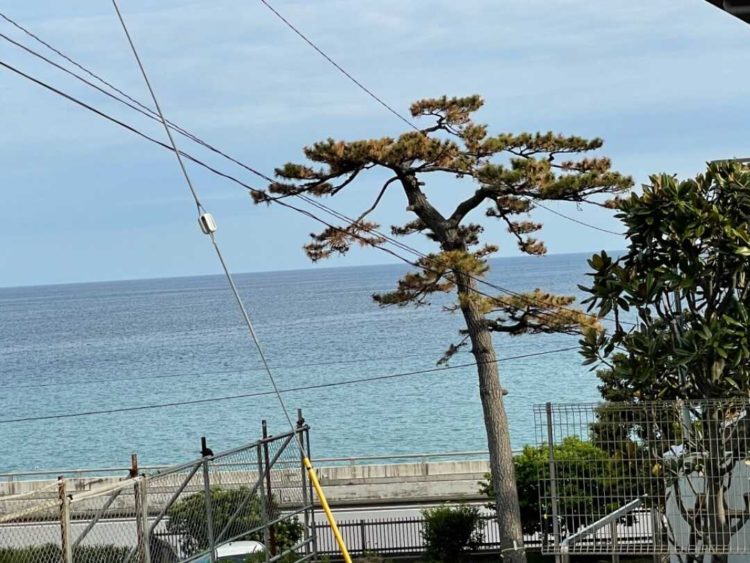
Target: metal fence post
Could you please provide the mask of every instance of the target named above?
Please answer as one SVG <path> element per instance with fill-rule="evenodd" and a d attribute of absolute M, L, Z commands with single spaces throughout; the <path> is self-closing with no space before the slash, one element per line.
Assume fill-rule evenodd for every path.
<path fill-rule="evenodd" d="M 307 445 L 305 421 L 302 415 L 302 410 L 297 408 L 296 434 L 302 450 L 300 453 L 300 461 L 301 479 L 304 508 L 304 529 L 303 534 L 306 541 L 305 550 L 306 555 L 317 555 L 317 542 L 311 492 L 308 487 L 307 472 L 304 466 L 303 457 L 303 452 L 306 451 Z M 310 540 L 312 544 L 311 548 Z"/>
<path fill-rule="evenodd" d="M 560 529 L 558 517 L 558 502 L 556 486 L 556 469 L 554 449 L 553 419 L 552 406 L 551 402 L 547 402 L 545 406 L 546 411 L 547 429 L 547 437 L 549 456 L 550 488 L 552 515 L 553 538 L 555 553 L 555 559 L 556 563 L 568 562 L 567 554 L 562 556 L 560 552 Z"/>
<path fill-rule="evenodd" d="M 70 523 L 70 500 L 66 491 L 66 482 L 64 476 L 58 476 L 58 496 L 60 503 L 60 519 L 61 541 L 61 550 L 63 563 L 72 563 L 73 559 L 72 554 L 72 549 Z"/>
<path fill-rule="evenodd" d="M 142 563 L 150 563 L 150 554 L 148 540 L 147 509 L 145 505 L 145 483 L 136 480 L 134 487 L 134 497 L 135 519 L 137 542 L 137 559 Z M 131 462 L 130 477 L 136 479 L 139 473 L 137 455 L 135 453 L 131 455 Z"/>
<path fill-rule="evenodd" d="M 366 522 L 363 518 L 360 521 L 360 534 L 361 548 L 361 552 L 364 556 L 367 550 L 366 531 Z"/>
<path fill-rule="evenodd" d="M 266 495 L 263 483 L 265 476 L 262 450 L 260 443 L 257 447 L 257 454 L 258 474 L 259 486 L 257 488 L 260 500 L 261 518 L 263 526 L 264 539 L 264 543 L 266 546 L 270 546 L 270 533 L 268 524 L 269 518 L 266 501 Z M 269 549 L 264 549 L 265 561 L 268 562 L 270 558 L 270 554 Z"/>
<path fill-rule="evenodd" d="M 148 482 L 146 479 L 142 479 L 137 485 L 140 493 L 140 505 L 141 519 L 139 527 L 143 539 L 142 552 L 142 559 L 143 563 L 150 563 L 151 559 L 150 548 L 150 540 L 148 514 Z"/>
<path fill-rule="evenodd" d="M 612 563 L 619 563 L 618 542 L 617 520 L 613 520 L 610 524 L 610 529 L 612 548 Z"/>
<path fill-rule="evenodd" d="M 210 480 L 209 465 L 209 458 L 213 455 L 207 447 L 206 438 L 202 436 L 201 441 L 201 451 L 203 458 L 202 464 L 203 474 L 207 532 L 207 536 L 210 552 L 209 551 L 210 562 L 215 563 L 216 559 L 216 553 L 214 533 Z"/>
<path fill-rule="evenodd" d="M 269 505 L 269 507 L 273 507 L 273 493 L 271 479 L 271 473 L 269 452 L 268 441 L 267 443 L 268 435 L 267 422 L 264 418 L 262 421 L 262 443 L 265 472 L 265 483 Z M 277 555 L 277 550 L 274 526 L 269 526 L 269 543 L 270 555 L 273 556 Z M 271 520 L 275 518 L 275 515 L 269 514 Z"/>

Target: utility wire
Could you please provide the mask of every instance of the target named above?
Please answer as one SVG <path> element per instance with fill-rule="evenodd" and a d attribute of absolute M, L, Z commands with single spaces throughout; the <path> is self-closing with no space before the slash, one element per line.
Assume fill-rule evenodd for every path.
<path fill-rule="evenodd" d="M 296 427 L 290 415 L 279 389 L 251 320 L 216 240 L 213 229 L 207 227 L 205 231 L 209 236 L 218 258 L 239 308 L 244 321 L 267 374 L 284 415 L 294 436 L 301 455 L 305 457 L 306 453 L 296 433 Z M 145 70 L 116 1 L 111 0 L 131 49 L 163 125 L 188 187 L 192 195 L 198 211 L 200 215 L 199 220 L 203 220 L 205 216 L 205 211 L 194 188 L 170 129 L 167 123 Z"/>
<path fill-rule="evenodd" d="M 130 103 L 93 84 L 79 75 L 57 64 L 35 51 L 1 34 L 0 37 L 45 61 L 97 90 L 154 120 L 161 121 L 159 114 L 77 62 L 4 14 L 0 13 L 1 17 L 40 43 L 87 73 L 101 83 L 122 95 L 142 109 L 135 107 Z M 268 182 L 273 182 L 273 179 L 202 140 L 195 135 L 165 119 L 169 126 L 182 135 L 229 160 Z M 311 205 L 343 221 L 353 224 L 353 219 L 311 198 L 305 194 L 293 194 Z M 527 296 L 469 274 L 470 279 L 506 294 L 515 296 L 524 300 L 530 305 L 534 301 Z M 383 238 L 395 246 L 422 258 L 427 256 L 406 244 L 374 229 L 372 233 Z M 536 202 L 535 205 L 569 220 L 594 229 L 615 234 L 620 234 L 579 221 Z M 349 76 L 342 68 L 314 45 L 286 20 L 282 16 L 282 20 L 290 26 L 337 68 Z M 399 114 L 396 115 L 420 132 L 414 124 Z M 543 315 L 552 318 L 556 315 L 552 312 L 540 312 L 539 317 Z M 411 262 L 406 262 L 415 267 L 426 269 Z M 281 17 L 271 6 L 266 4 L 272 11 Z M 285 196 L 271 199 L 277 202 Z M 584 313 L 594 319 L 599 319 L 594 315 Z M 475 287 L 470 289 L 481 294 Z M 624 320 L 624 324 L 635 325 Z M 491 297 L 483 293 L 484 297 Z M 361 85 L 355 80 L 356 85 Z M 392 111 L 396 111 L 387 106 Z"/>
<path fill-rule="evenodd" d="M 144 133 L 138 129 L 43 81 L 30 75 L 11 65 L 0 60 L 1 66 L 86 109 L 107 120 L 120 126 L 153 143 L 173 152 L 172 147 Z M 254 193 L 265 193 L 227 173 L 223 172 L 188 153 L 178 150 L 179 154 L 183 157 L 219 176 L 223 177 Z M 381 250 L 415 268 L 425 270 L 444 278 L 445 274 L 430 268 L 424 264 L 420 265 L 381 245 L 372 245 L 363 236 L 353 233 L 348 233 L 353 237 L 368 245 Z M 320 218 L 307 210 L 295 206 L 276 197 L 273 202 L 302 214 L 330 228 L 344 232 L 344 230 Z M 529 304 L 535 304 L 535 299 L 474 276 L 468 276 L 476 281 L 509 295 L 514 295 Z M 328 208 L 310 198 L 297 194 L 300 198 L 346 221 L 346 216 Z M 425 254 L 399 241 L 392 239 L 395 245 L 421 257 L 426 258 Z M 476 288 L 470 288 L 472 292 L 493 300 L 492 296 Z M 560 313 L 548 312 L 541 312 L 539 316 L 545 315 L 550 318 L 558 317 Z M 593 319 L 599 319 L 594 314 L 582 313 Z M 621 323 L 635 326 L 635 323 L 620 320 Z M 566 307 L 560 307 L 561 310 L 576 311 Z"/>
<path fill-rule="evenodd" d="M 553 214 L 586 227 L 606 233 L 620 236 L 624 236 L 624 233 L 619 232 L 600 227 L 581 221 L 577 219 L 564 214 L 549 207 L 543 205 L 538 202 L 534 202 L 534 205 L 543 209 Z"/>
<path fill-rule="evenodd" d="M 285 389 L 217 397 L 138 406 L 51 415 L 6 419 L 0 419 L 0 424 L 71 418 L 97 415 L 108 414 L 201 404 L 272 395 L 279 393 L 287 393 L 327 388 L 394 379 L 424 374 L 436 373 L 476 366 L 478 362 L 471 362 L 462 364 L 398 373 L 311 385 L 295 387 Z M 551 354 L 562 353 L 580 349 L 575 346 L 525 354 L 498 359 L 490 363 L 500 363 Z"/>
<path fill-rule="evenodd" d="M 417 132 L 424 133 L 420 128 L 409 119 L 386 103 L 369 89 L 356 79 L 344 68 L 325 52 L 286 18 L 282 15 L 266 0 L 259 0 L 289 28 L 340 72 L 352 81 L 355 85 L 361 89 L 401 120 Z M 533 204 L 554 214 L 581 225 L 606 233 L 622 236 L 624 234 L 592 225 L 551 209 L 535 201 L 534 200 Z"/>
<path fill-rule="evenodd" d="M 102 378 L 60 382 L 3 386 L 2 390 L 9 390 L 54 387 L 81 385 L 91 385 L 103 383 L 127 383 L 144 380 L 149 381 L 163 379 L 201 377 L 224 375 L 237 375 L 260 371 L 265 371 L 263 366 L 244 368 L 206 372 L 200 372 L 169 374 L 159 374 L 142 376 L 114 378 Z M 424 357 L 424 352 L 396 356 L 387 356 L 317 362 L 293 365 L 272 365 L 273 370 L 290 370 L 314 367 L 372 362 L 391 360 L 395 361 L 415 357 Z M 458 351 L 462 354 L 469 354 L 469 351 Z"/>
<path fill-rule="evenodd" d="M 410 127 L 417 131 L 421 131 L 418 127 L 378 96 L 354 77 L 330 57 L 304 34 L 288 20 L 282 15 L 266 0 L 260 0 L 265 6 L 292 30 L 304 41 L 344 75 L 378 103 Z"/>
<path fill-rule="evenodd" d="M 154 119 L 158 119 L 158 115 L 149 107 L 126 93 L 51 45 L 23 26 L 6 15 L 0 12 L 1 17 L 23 32 L 112 90 L 118 93 L 134 104 L 140 107 L 140 110 L 124 100 L 99 87 L 77 74 L 54 62 L 35 51 L 1 34 L 2 38 L 87 84 L 108 96 Z M 366 92 L 413 129 L 422 132 L 415 124 L 380 99 L 353 77 L 303 34 L 267 2 L 261 0 L 270 10 L 325 58 L 336 68 L 343 73 Z M 270 182 L 275 180 L 214 147 L 167 119 L 168 124 L 182 135 L 224 157 L 261 178 Z M 614 235 L 623 236 L 620 232 L 614 231 L 590 224 L 555 210 L 535 201 L 534 205 L 567 220 L 592 229 Z"/>
<path fill-rule="evenodd" d="M 173 152 L 172 147 L 144 133 L 138 129 L 47 83 L 24 72 L 0 59 L 1 66 L 86 109 L 107 120 L 120 126 L 153 143 Z M 254 193 L 266 193 L 261 190 L 250 185 L 227 173 L 223 172 L 188 153 L 178 149 L 180 155 L 215 174 L 231 181 Z M 373 245 L 365 238 L 353 232 L 348 234 L 367 245 L 378 249 L 417 269 L 422 269 L 442 277 L 446 275 L 423 264 L 418 264 L 381 245 Z M 300 213 L 329 228 L 345 232 L 344 230 L 324 220 L 307 210 L 295 206 L 279 198 L 273 198 L 272 202 Z M 530 304 L 534 304 L 535 300 L 525 295 L 503 287 L 475 276 L 469 275 L 475 281 L 509 295 L 515 296 Z M 342 220 L 352 222 L 353 220 L 338 212 L 302 194 L 295 194 L 300 198 L 312 205 Z M 401 242 L 376 231 L 372 231 L 377 235 L 382 236 L 396 246 L 422 258 L 428 258 L 425 254 Z M 475 293 L 491 299 L 494 297 L 476 288 L 469 288 Z M 230 157 L 226 157 L 266 179 L 267 177 Z M 541 312 L 539 316 L 545 315 L 550 318 L 558 317 L 560 313 L 548 312 Z M 593 319 L 599 319 L 594 314 L 582 313 Z M 620 320 L 621 323 L 635 326 L 635 323 Z M 560 309 L 577 312 L 573 309 L 561 306 Z M 211 149 L 223 155 L 218 149 Z M 206 143 L 200 142 L 206 146 L 211 146 Z"/>

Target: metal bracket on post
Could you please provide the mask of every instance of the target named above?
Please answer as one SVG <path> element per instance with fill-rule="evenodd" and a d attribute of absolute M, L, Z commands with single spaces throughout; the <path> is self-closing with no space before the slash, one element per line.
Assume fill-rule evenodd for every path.
<path fill-rule="evenodd" d="M 552 516 L 553 538 L 556 563 L 567 563 L 568 559 L 567 554 L 561 555 L 560 547 L 561 543 L 560 529 L 558 515 L 558 502 L 556 486 L 556 469 L 554 449 L 554 439 L 552 413 L 552 404 L 548 401 L 545 406 L 546 410 L 547 428 L 547 439 L 549 454 L 550 492 L 552 508 Z"/>
<path fill-rule="evenodd" d="M 213 525 L 213 520 L 209 466 L 209 460 L 213 454 L 210 449 L 208 449 L 205 437 L 201 437 L 201 450 L 203 457 L 202 463 L 204 487 L 204 496 L 206 513 L 207 535 L 209 550 L 210 563 L 216 563 L 216 552 L 215 539 Z"/>
<path fill-rule="evenodd" d="M 72 563 L 73 559 L 72 554 L 71 531 L 70 526 L 70 500 L 66 491 L 66 482 L 64 476 L 58 476 L 58 497 L 60 501 L 60 516 L 61 538 L 61 547 L 63 563 Z"/>

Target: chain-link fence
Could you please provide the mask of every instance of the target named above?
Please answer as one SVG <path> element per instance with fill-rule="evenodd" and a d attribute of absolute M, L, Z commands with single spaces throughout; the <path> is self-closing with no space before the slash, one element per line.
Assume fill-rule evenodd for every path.
<path fill-rule="evenodd" d="M 559 554 L 667 554 L 686 560 L 701 560 L 704 555 L 719 556 L 750 553 L 750 424 L 750 401 L 741 399 L 690 401 L 643 402 L 638 404 L 595 404 L 543 405 L 535 408 L 536 429 L 542 455 L 539 460 L 540 503 L 544 552 Z"/>
<path fill-rule="evenodd" d="M 210 563 L 220 559 L 245 563 L 283 561 L 287 563 L 310 560 L 316 556 L 316 540 L 309 532 L 313 508 L 311 489 L 302 462 L 302 452 L 307 449 L 309 428 L 301 420 L 295 431 L 269 437 L 264 423 L 262 440 L 214 455 L 203 440 L 203 457 L 192 462 L 146 474 L 139 474 L 136 459 L 129 476 L 92 480 L 59 478 L 56 483 L 39 481 L 24 483 L 28 491 L 19 494 L 0 496 L 0 562 L 47 563 L 176 563 L 186 561 Z"/>

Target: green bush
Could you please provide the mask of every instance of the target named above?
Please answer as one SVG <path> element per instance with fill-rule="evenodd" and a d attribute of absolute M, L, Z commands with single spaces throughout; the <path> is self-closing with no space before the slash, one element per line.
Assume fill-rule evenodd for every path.
<path fill-rule="evenodd" d="M 616 507 L 607 499 L 617 499 L 626 483 L 620 466 L 607 452 L 593 444 L 572 436 L 564 439 L 562 443 L 555 446 L 555 454 L 560 514 L 565 516 L 560 521 L 562 532 L 577 529 L 583 522 L 585 516 L 603 516 Z M 545 501 L 540 504 L 541 492 L 539 486 L 540 480 L 549 480 L 549 453 L 547 445 L 531 446 L 526 445 L 522 452 L 514 457 L 514 462 L 522 525 L 525 535 L 544 531 L 544 536 L 551 533 L 551 508 Z M 480 492 L 495 501 L 489 473 L 480 484 Z M 485 505 L 495 511 L 494 501 Z"/>
<path fill-rule="evenodd" d="M 249 540 L 264 541 L 263 529 L 250 533 L 245 532 L 259 526 L 261 522 L 261 499 L 254 494 L 248 498 L 249 490 L 246 486 L 231 490 L 218 487 L 211 487 L 211 503 L 214 533 L 218 534 L 228 526 L 223 537 L 228 538 L 236 537 L 237 540 Z M 167 532 L 181 535 L 181 548 L 186 555 L 193 555 L 208 549 L 209 545 L 206 517 L 205 494 L 201 493 L 194 493 L 174 504 L 168 511 Z M 276 523 L 273 527 L 278 552 L 284 551 L 299 542 L 302 535 L 302 524 L 295 518 Z M 280 512 L 273 500 L 269 509 L 271 519 L 277 518 Z M 232 516 L 239 510 L 237 517 L 230 523 Z"/>
<path fill-rule="evenodd" d="M 484 523 L 481 519 L 479 509 L 472 506 L 460 505 L 455 507 L 447 506 L 442 506 L 422 511 L 425 521 L 424 528 L 422 534 L 426 544 L 428 559 L 432 561 L 451 563 L 465 561 L 468 554 L 482 543 Z"/>

